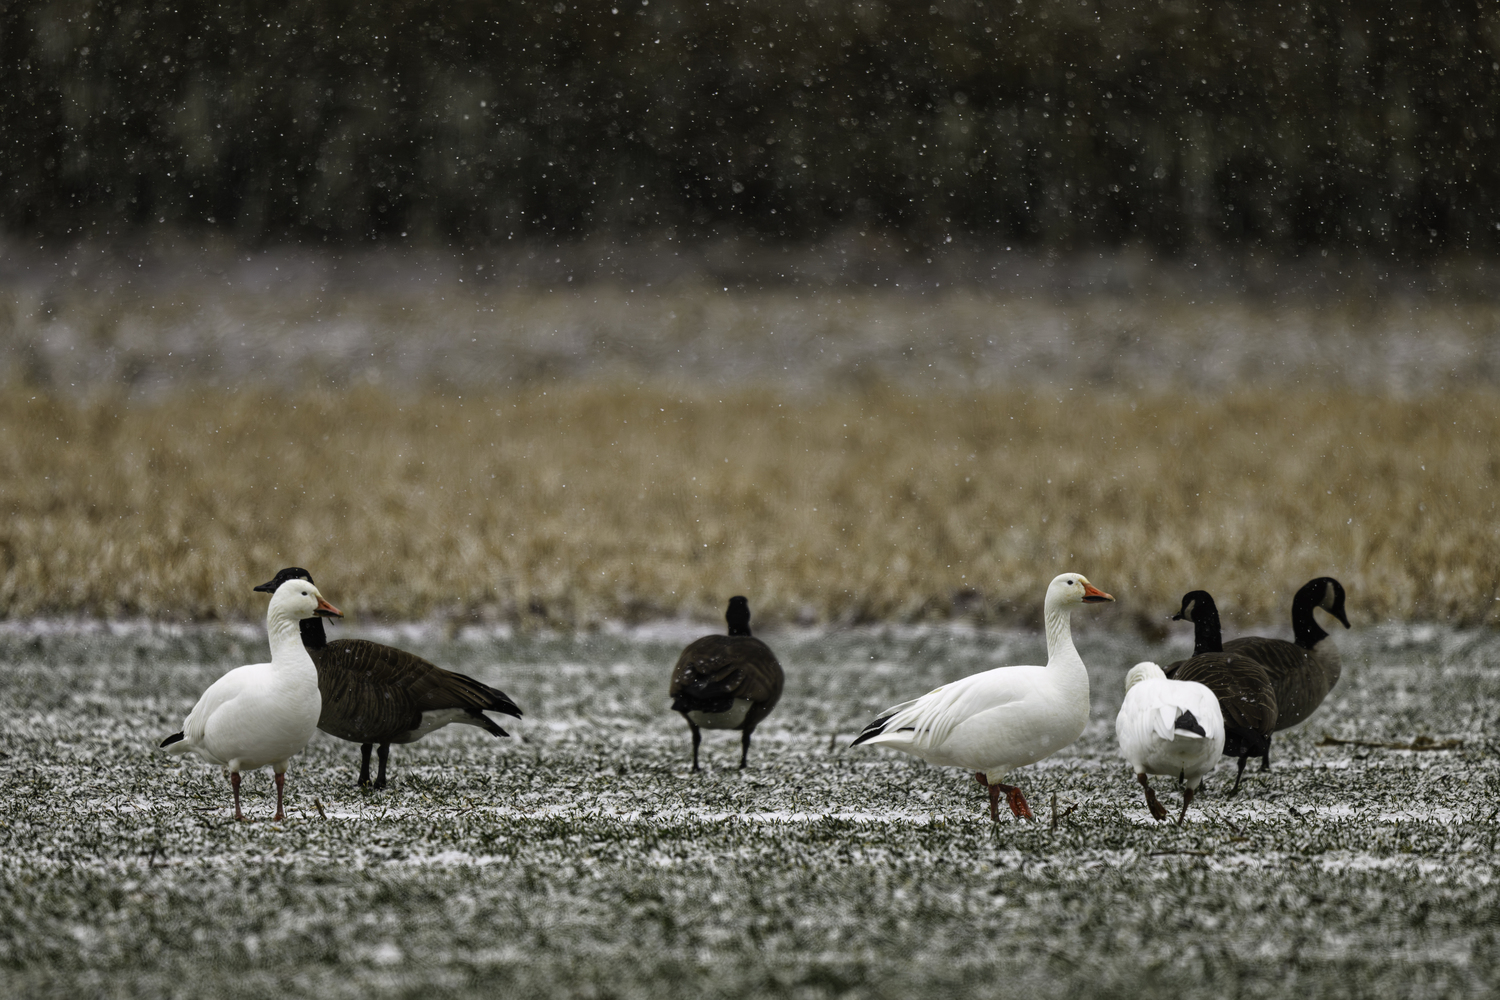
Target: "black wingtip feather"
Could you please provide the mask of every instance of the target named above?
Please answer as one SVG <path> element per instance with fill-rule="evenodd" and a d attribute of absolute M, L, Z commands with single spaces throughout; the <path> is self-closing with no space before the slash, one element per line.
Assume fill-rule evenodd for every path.
<path fill-rule="evenodd" d="M 479 722 L 486 731 L 497 737 L 509 737 L 509 733 L 480 711 L 472 710 L 468 713 Z"/>
<path fill-rule="evenodd" d="M 879 735 L 883 732 L 885 724 L 895 716 L 886 716 L 877 719 L 870 723 L 851 744 L 851 746 L 857 746 Z"/>
<path fill-rule="evenodd" d="M 1195 733 L 1200 736 L 1206 736 L 1206 732 L 1191 711 L 1184 710 L 1175 720 L 1174 729 Z"/>
<path fill-rule="evenodd" d="M 464 680 L 471 682 L 475 691 L 487 701 L 483 706 L 483 711 L 492 711 L 518 718 L 522 717 L 522 710 L 504 692 L 472 679 L 464 676 Z"/>
<path fill-rule="evenodd" d="M 180 741 L 184 739 L 184 732 L 177 732 L 167 737 L 159 744 L 159 748 L 164 748 Z"/>
<path fill-rule="evenodd" d="M 523 714 L 522 710 L 517 705 L 501 692 L 495 691 L 494 694 L 498 696 L 485 708 L 489 711 L 493 711 L 516 718 L 521 718 Z"/>

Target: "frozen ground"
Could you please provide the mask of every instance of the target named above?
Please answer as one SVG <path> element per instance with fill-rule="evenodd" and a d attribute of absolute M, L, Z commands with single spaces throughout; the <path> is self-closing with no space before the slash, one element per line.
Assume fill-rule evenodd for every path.
<path fill-rule="evenodd" d="M 1272 770 L 1226 800 L 1231 764 L 1222 764 L 1185 828 L 1153 823 L 1113 748 L 1112 721 L 1129 663 L 1182 651 L 1089 631 L 1078 638 L 1094 679 L 1094 718 L 1083 740 L 1059 757 L 1018 774 L 1041 821 L 992 825 L 973 779 L 883 750 L 847 749 L 852 733 L 877 710 L 954 675 L 1043 655 L 1031 633 L 914 628 L 767 633 L 789 670 L 787 695 L 756 740 L 748 772 L 736 773 L 733 736 L 706 736 L 707 774 L 689 775 L 687 727 L 665 710 L 664 684 L 677 648 L 701 629 L 677 624 L 611 634 L 546 636 L 394 629 L 383 635 L 506 689 L 529 713 L 504 742 L 465 727 L 393 751 L 393 786 L 383 794 L 356 791 L 357 748 L 320 735 L 292 769 L 287 823 L 229 823 L 227 786 L 213 769 L 153 751 L 205 685 L 227 668 L 261 658 L 265 641 L 255 628 L 0 624 L 0 982 L 8 995 L 131 996 L 915 996 L 1267 997 L 1487 995 L 1500 972 L 1496 727 L 1500 714 L 1499 635 L 1397 626 L 1339 637 L 1348 668 L 1336 693 L 1303 729 L 1278 738 Z M 1321 743 L 1324 735 L 1376 743 L 1462 739 L 1462 749 L 1434 753 Z M 247 780 L 251 814 L 271 814 L 267 772 Z"/>

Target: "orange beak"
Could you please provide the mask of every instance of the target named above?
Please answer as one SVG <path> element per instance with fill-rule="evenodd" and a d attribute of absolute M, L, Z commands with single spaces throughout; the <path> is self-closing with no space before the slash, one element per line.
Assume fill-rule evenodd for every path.
<path fill-rule="evenodd" d="M 1082 600 L 1087 603 L 1098 603 L 1115 600 L 1112 596 L 1092 586 L 1091 584 L 1085 583 L 1085 593 Z"/>
<path fill-rule="evenodd" d="M 343 617 L 343 613 L 320 597 L 319 597 L 314 613 L 319 616 L 328 617 Z"/>

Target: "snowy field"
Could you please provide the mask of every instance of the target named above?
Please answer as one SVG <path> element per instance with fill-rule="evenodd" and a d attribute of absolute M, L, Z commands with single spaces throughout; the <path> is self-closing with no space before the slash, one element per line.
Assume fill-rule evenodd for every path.
<path fill-rule="evenodd" d="M 449 633 L 417 627 L 374 633 L 505 689 L 528 713 L 505 741 L 455 727 L 392 754 L 392 788 L 379 793 L 356 791 L 357 748 L 321 735 L 292 765 L 286 823 L 230 823 L 228 787 L 215 770 L 152 749 L 224 669 L 265 657 L 259 627 L 6 623 L 0 626 L 0 984 L 10 996 L 757 996 L 1424 997 L 1486 995 L 1500 973 L 1496 728 L 1500 715 L 1497 633 L 1395 625 L 1339 635 L 1346 675 L 1319 714 L 1274 746 L 1274 769 L 1226 800 L 1233 764 L 1224 761 L 1182 827 L 1153 823 L 1113 744 L 1124 671 L 1138 658 L 1180 656 L 1189 637 L 1163 647 L 1082 627 L 1077 642 L 1092 671 L 1094 716 L 1083 740 L 1054 759 L 1019 773 L 1039 822 L 992 824 L 973 778 L 882 750 L 847 749 L 854 732 L 879 709 L 962 673 L 1045 656 L 1037 633 L 914 627 L 766 632 L 788 670 L 787 695 L 757 736 L 748 772 L 737 774 L 734 736 L 706 735 L 707 773 L 689 775 L 687 726 L 666 710 L 666 679 L 678 648 L 705 628 L 681 623 L 611 633 L 523 636 L 500 630 Z M 247 813 L 265 819 L 274 808 L 268 771 L 247 779 Z M 1368 744 L 1463 741 L 1454 751 L 1325 743 L 1325 736 Z"/>

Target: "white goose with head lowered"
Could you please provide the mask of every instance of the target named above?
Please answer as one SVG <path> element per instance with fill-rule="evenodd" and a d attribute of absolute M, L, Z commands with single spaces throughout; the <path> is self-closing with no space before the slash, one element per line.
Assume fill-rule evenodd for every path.
<path fill-rule="evenodd" d="M 1180 778 L 1185 786 L 1179 825 L 1205 775 L 1213 769 L 1225 746 L 1225 724 L 1217 696 L 1208 686 L 1192 681 L 1169 680 L 1159 665 L 1149 661 L 1136 664 L 1126 676 L 1124 701 L 1116 719 L 1116 731 L 1122 757 L 1131 765 L 1145 793 L 1148 808 L 1155 819 L 1166 820 L 1167 812 L 1157 798 L 1146 775 L 1155 774 Z"/>
<path fill-rule="evenodd" d="M 270 766 L 274 769 L 277 792 L 276 820 L 283 819 L 284 777 L 290 757 L 303 750 L 316 731 L 322 705 L 316 669 L 302 642 L 298 621 L 311 616 L 343 616 L 338 610 L 326 602 L 310 580 L 290 580 L 277 587 L 266 616 L 272 657 L 271 662 L 238 667 L 223 676 L 206 690 L 186 718 L 182 730 L 166 738 L 160 745 L 174 756 L 190 752 L 226 769 L 233 790 L 236 820 L 244 820 L 240 804 L 241 771 Z"/>
<path fill-rule="evenodd" d="M 991 819 L 999 821 L 998 800 L 1003 792 L 1014 816 L 1032 818 L 1022 790 L 1001 782 L 1012 770 L 1041 760 L 1077 741 L 1087 724 L 1090 706 L 1088 672 L 1071 639 L 1070 614 L 1075 606 L 1114 600 L 1077 573 L 1063 573 L 1050 582 L 1043 605 L 1049 658 L 1046 666 L 1008 666 L 985 671 L 942 686 L 921 697 L 887 710 L 865 728 L 853 744 L 884 744 L 938 765 L 969 769 L 989 792 Z"/>

